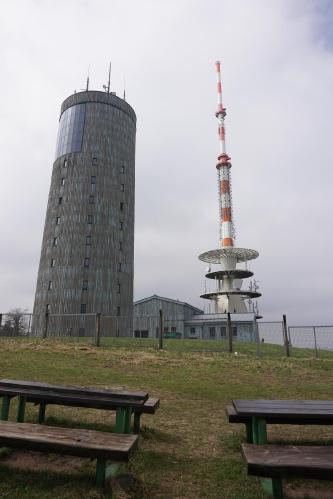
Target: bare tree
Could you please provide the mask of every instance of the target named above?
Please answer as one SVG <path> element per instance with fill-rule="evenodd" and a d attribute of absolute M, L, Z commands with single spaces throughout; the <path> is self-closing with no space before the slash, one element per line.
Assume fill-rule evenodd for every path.
<path fill-rule="evenodd" d="M 26 315 L 29 311 L 27 309 L 13 308 L 6 315 L 6 319 L 4 327 L 10 329 L 13 335 L 18 336 L 25 335 L 27 331 L 27 319 Z"/>

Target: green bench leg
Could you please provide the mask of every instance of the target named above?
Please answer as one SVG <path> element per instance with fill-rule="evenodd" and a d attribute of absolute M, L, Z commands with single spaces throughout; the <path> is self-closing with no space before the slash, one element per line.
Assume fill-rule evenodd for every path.
<path fill-rule="evenodd" d="M 19 400 L 17 418 L 17 422 L 24 422 L 25 414 L 26 401 L 26 397 L 22 396 L 19 396 Z"/>
<path fill-rule="evenodd" d="M 96 484 L 97 488 L 104 489 L 105 485 L 106 461 L 105 459 L 97 459 L 96 468 Z"/>
<path fill-rule="evenodd" d="M 133 431 L 135 434 L 139 434 L 140 432 L 140 425 L 141 413 L 137 412 L 134 412 L 134 416 Z"/>
<path fill-rule="evenodd" d="M 47 404 L 44 402 L 40 402 L 39 408 L 38 419 L 38 423 L 41 424 L 44 422 L 45 418 L 46 406 Z"/>
<path fill-rule="evenodd" d="M 272 479 L 272 487 L 273 499 L 283 499 L 283 490 L 282 479 Z"/>
<path fill-rule="evenodd" d="M 258 444 L 267 444 L 267 431 L 266 420 L 256 416 L 252 416 L 252 434 L 253 442 L 251 443 Z M 261 480 L 262 486 L 265 492 L 271 496 L 273 495 L 274 491 L 273 486 L 272 479 L 268 478 L 262 478 Z"/>
<path fill-rule="evenodd" d="M 130 433 L 130 429 L 131 415 L 132 411 L 131 408 L 118 408 L 116 412 L 116 432 L 119 433 Z"/>
<path fill-rule="evenodd" d="M 246 439 L 247 443 L 253 443 L 253 436 L 252 425 L 249 421 L 249 423 L 246 423 Z"/>
<path fill-rule="evenodd" d="M 0 419 L 6 421 L 8 420 L 10 404 L 10 400 L 11 400 L 9 396 L 5 395 L 6 396 L 3 396 L 2 404 L 1 413 Z"/>

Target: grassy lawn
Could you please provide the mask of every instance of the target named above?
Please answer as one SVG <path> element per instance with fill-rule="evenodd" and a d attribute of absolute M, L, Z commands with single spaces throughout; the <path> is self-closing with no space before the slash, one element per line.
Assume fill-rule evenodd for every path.
<path fill-rule="evenodd" d="M 261 358 L 255 357 L 255 346 L 236 345 L 238 355 L 229 355 L 221 346 L 221 351 L 208 351 L 212 342 L 168 340 L 165 350 L 161 351 L 140 342 L 126 340 L 110 341 L 108 347 L 98 349 L 90 344 L 47 340 L 17 339 L 0 339 L 0 377 L 92 386 L 113 386 L 148 390 L 150 395 L 161 399 L 161 407 L 154 416 L 147 415 L 142 417 L 143 429 L 138 451 L 128 466 L 124 466 L 119 477 L 113 481 L 114 498 L 209 498 L 260 499 L 265 497 L 256 478 L 247 477 L 240 451 L 240 443 L 246 439 L 243 425 L 228 424 L 224 411 L 225 405 L 235 398 L 278 398 L 333 399 L 333 354 L 325 353 L 316 359 L 306 350 L 295 350 L 292 358 L 281 357 L 279 347 L 263 345 Z M 0 452 L 0 498 L 101 498 L 94 486 L 94 462 L 82 459 L 14 451 L 8 454 Z M 47 410 L 46 424 L 113 430 L 114 414 L 104 411 L 49 406 Z M 333 428 L 326 427 L 275 426 L 269 427 L 269 442 L 284 442 L 333 443 Z M 294 481 L 286 483 L 287 497 L 333 498 L 333 485 L 329 482 Z M 37 409 L 30 403 L 27 408 L 27 422 L 36 422 Z M 14 420 L 16 406 L 12 403 L 10 419 Z"/>

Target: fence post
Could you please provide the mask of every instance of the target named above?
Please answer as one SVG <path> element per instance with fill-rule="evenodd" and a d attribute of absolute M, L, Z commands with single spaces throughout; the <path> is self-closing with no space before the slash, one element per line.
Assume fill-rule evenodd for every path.
<path fill-rule="evenodd" d="M 163 349 L 163 312 L 161 308 L 159 311 L 159 349 Z"/>
<path fill-rule="evenodd" d="M 100 347 L 100 335 L 101 317 L 101 313 L 96 313 L 95 322 L 96 329 L 95 330 L 95 345 L 98 347 Z"/>
<path fill-rule="evenodd" d="M 259 356 L 260 356 L 260 341 L 258 325 L 255 314 L 254 316 L 253 325 L 253 331 L 255 336 L 256 346 L 256 355 Z"/>
<path fill-rule="evenodd" d="M 233 346 L 232 329 L 230 312 L 228 312 L 227 317 L 227 330 L 229 349 L 229 353 L 232 353 L 233 351 Z"/>
<path fill-rule="evenodd" d="M 0 329 L 2 326 L 2 319 L 3 315 L 4 314 L 0 313 Z"/>
<path fill-rule="evenodd" d="M 283 314 L 283 331 L 284 343 L 287 357 L 290 357 L 289 343 L 288 334 L 287 323 L 285 314 Z"/>
<path fill-rule="evenodd" d="M 45 327 L 43 331 L 43 339 L 47 338 L 48 327 L 49 323 L 49 312 L 46 312 L 45 315 Z"/>
<path fill-rule="evenodd" d="M 27 336 L 29 336 L 30 332 L 31 322 L 32 318 L 32 314 L 29 314 L 29 320 L 28 327 Z M 1 319 L 0 321 L 0 328 L 1 326 Z"/>
<path fill-rule="evenodd" d="M 313 328 L 314 339 L 315 351 L 315 356 L 318 357 L 317 343 L 316 338 L 316 332 L 315 328 L 316 329 L 314 325 Z"/>

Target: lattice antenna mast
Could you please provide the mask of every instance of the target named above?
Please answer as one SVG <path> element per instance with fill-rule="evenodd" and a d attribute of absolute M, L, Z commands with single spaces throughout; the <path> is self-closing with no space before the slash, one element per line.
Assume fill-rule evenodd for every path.
<path fill-rule="evenodd" d="M 230 169 L 231 167 L 230 158 L 226 152 L 225 135 L 225 126 L 224 121 L 226 114 L 226 110 L 223 106 L 222 99 L 221 66 L 220 61 L 215 62 L 217 78 L 217 84 L 218 108 L 216 114 L 218 121 L 219 151 L 218 162 L 217 166 L 218 174 L 219 203 L 220 207 L 220 238 L 222 247 L 233 247 L 235 234 L 233 220 L 231 181 Z"/>

